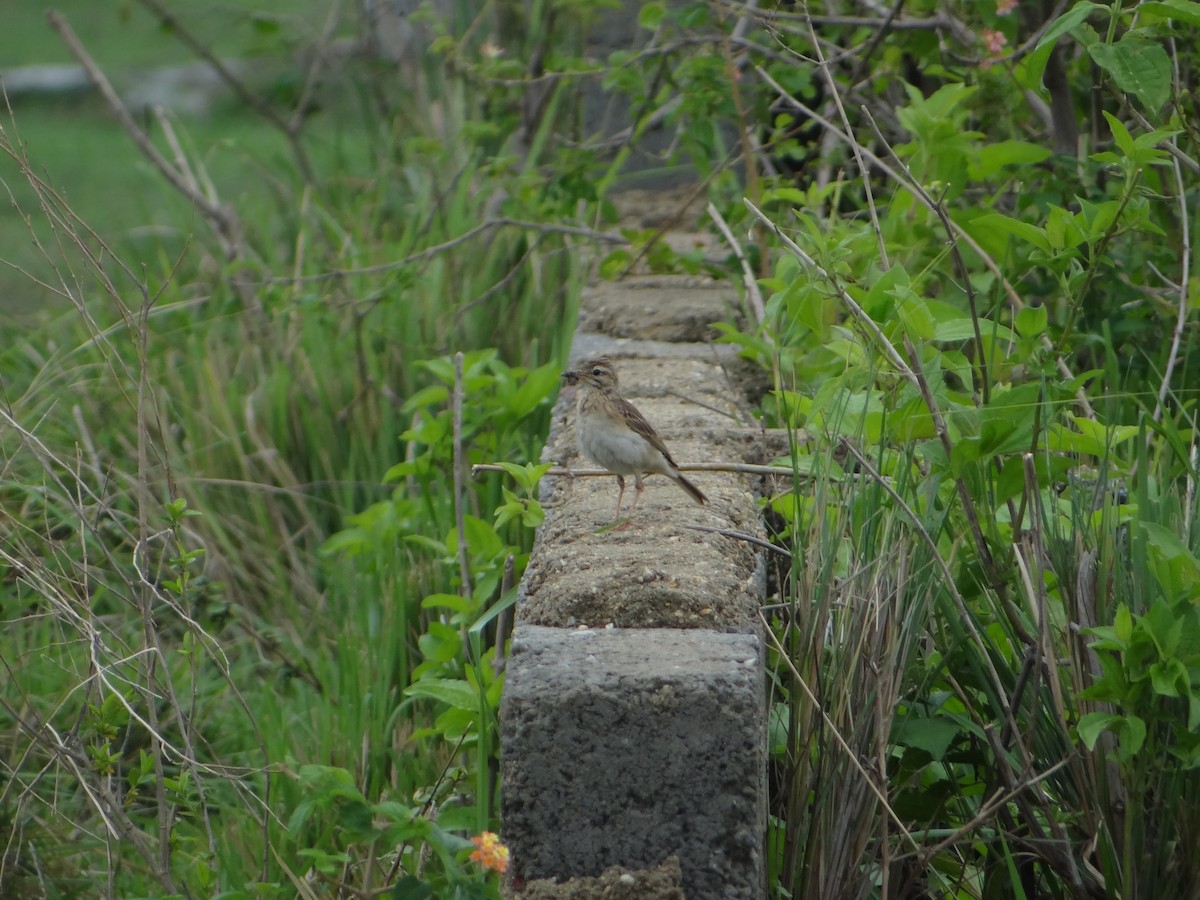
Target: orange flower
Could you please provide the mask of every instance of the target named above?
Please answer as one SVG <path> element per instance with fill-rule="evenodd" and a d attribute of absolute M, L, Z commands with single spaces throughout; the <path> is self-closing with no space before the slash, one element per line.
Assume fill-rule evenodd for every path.
<path fill-rule="evenodd" d="M 1008 16 L 1017 5 L 1017 0 L 997 0 L 996 5 L 996 14 L 999 16 Z"/>
<path fill-rule="evenodd" d="M 509 851 L 496 834 L 486 830 L 481 835 L 471 838 L 472 843 L 477 847 L 470 855 L 470 859 L 479 863 L 485 868 L 503 874 L 507 869 L 509 857 Z"/>

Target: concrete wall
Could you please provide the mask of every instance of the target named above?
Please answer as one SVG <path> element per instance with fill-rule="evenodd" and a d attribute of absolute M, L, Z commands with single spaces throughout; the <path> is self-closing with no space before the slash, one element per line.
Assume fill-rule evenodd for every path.
<path fill-rule="evenodd" d="M 631 897 L 756 898 L 765 896 L 766 756 L 766 694 L 763 645 L 757 611 L 766 587 L 761 552 L 749 543 L 687 527 L 697 525 L 761 534 L 752 480 L 725 471 L 690 474 L 710 499 L 702 508 L 662 475 L 649 478 L 643 502 L 628 524 L 612 529 L 617 489 L 613 476 L 547 479 L 542 488 L 548 512 L 524 578 L 502 709 L 503 834 L 512 851 L 513 890 L 536 879 L 575 880 L 570 896 L 578 896 L 579 879 L 617 867 L 652 871 L 677 857 L 682 884 L 630 893 Z M 588 293 L 573 352 L 576 357 L 612 357 L 626 395 L 657 429 L 680 464 L 741 461 L 754 454 L 755 430 L 727 373 L 731 355 L 699 341 L 736 300 L 731 290 L 694 280 L 650 278 L 600 286 Z M 561 396 L 544 458 L 575 467 L 592 467 L 575 450 L 573 396 Z"/>

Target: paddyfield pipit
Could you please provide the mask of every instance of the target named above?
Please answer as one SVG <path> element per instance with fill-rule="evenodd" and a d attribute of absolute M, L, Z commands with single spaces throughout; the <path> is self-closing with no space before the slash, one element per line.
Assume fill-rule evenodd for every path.
<path fill-rule="evenodd" d="M 616 476 L 619 487 L 616 516 L 619 520 L 626 475 L 633 475 L 635 480 L 635 498 L 629 514 L 634 512 L 644 488 L 643 475 L 658 473 L 669 477 L 700 505 L 708 500 L 695 484 L 682 475 L 661 438 L 638 410 L 619 394 L 617 376 L 610 360 L 602 357 L 584 362 L 578 368 L 562 373 L 567 383 L 578 386 L 576 431 L 580 449 L 590 459 Z"/>

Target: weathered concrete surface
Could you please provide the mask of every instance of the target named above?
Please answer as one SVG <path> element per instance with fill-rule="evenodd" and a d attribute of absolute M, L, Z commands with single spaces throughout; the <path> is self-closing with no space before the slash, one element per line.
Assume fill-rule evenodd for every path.
<path fill-rule="evenodd" d="M 649 477 L 639 509 L 631 515 L 631 482 L 619 527 L 613 527 L 618 489 L 614 476 L 543 478 L 541 499 L 547 511 L 521 586 L 501 716 L 503 833 L 512 851 L 513 889 L 535 878 L 565 881 L 597 875 L 613 866 L 650 871 L 678 855 L 685 897 L 695 900 L 765 897 L 766 755 L 766 689 L 758 607 L 765 593 L 765 564 L 758 546 L 693 526 L 763 535 L 755 499 L 759 479 L 726 471 L 690 471 L 710 502 L 700 507 L 664 476 Z M 735 350 L 710 343 L 712 321 L 728 320 L 736 309 L 736 292 L 702 279 L 646 276 L 587 290 L 571 355 L 575 361 L 606 354 L 615 362 L 622 394 L 642 410 L 686 472 L 691 464 L 763 462 L 764 444 L 738 387 Z M 563 392 L 543 458 L 576 469 L 594 467 L 577 452 L 574 429 L 575 397 Z"/>
<path fill-rule="evenodd" d="M 766 753 L 762 643 L 757 635 L 693 630 L 567 630 L 522 624 L 516 632 L 503 704 L 504 831 L 511 848 L 515 879 L 596 875 L 613 865 L 650 869 L 674 853 L 680 860 L 688 898 L 754 898 L 762 896 Z"/>
<path fill-rule="evenodd" d="M 654 869 L 630 869 L 626 867 L 615 866 L 595 877 L 576 877 L 563 882 L 546 879 L 529 882 L 521 894 L 523 900 L 684 900 L 682 874 L 678 858 L 673 856 Z"/>
<path fill-rule="evenodd" d="M 727 284 L 715 283 L 709 279 L 691 276 L 644 276 L 630 281 L 602 283 L 589 288 L 584 297 L 581 328 L 611 336 L 677 342 L 703 342 L 720 336 L 711 323 L 737 318 L 740 304 L 736 291 Z"/>
<path fill-rule="evenodd" d="M 750 544 L 687 528 L 690 524 L 755 533 L 762 529 L 753 494 L 756 480 L 724 472 L 691 474 L 710 502 L 701 508 L 666 477 L 649 477 L 639 508 L 621 528 L 613 529 L 618 488 L 615 477 L 545 478 L 541 500 L 548 510 L 522 583 L 518 622 L 554 626 L 709 628 L 720 631 L 756 632 L 765 576 L 760 552 Z M 624 359 L 613 353 L 623 395 L 635 403 L 661 433 L 680 466 L 694 461 L 741 460 L 750 452 L 747 435 L 721 368 L 696 359 Z M 593 466 L 576 450 L 573 393 L 563 393 L 556 411 L 556 425 L 542 457 L 576 469 Z M 628 480 L 622 518 L 632 503 L 632 478 Z"/>

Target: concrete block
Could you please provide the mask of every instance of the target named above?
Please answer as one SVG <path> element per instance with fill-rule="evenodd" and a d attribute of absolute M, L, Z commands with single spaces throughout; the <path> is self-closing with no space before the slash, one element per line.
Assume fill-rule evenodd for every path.
<path fill-rule="evenodd" d="M 721 631 L 758 632 L 758 609 L 765 592 L 765 564 L 761 551 L 751 544 L 691 527 L 720 528 L 761 535 L 762 525 L 754 494 L 758 479 L 725 472 L 689 474 L 710 499 L 706 506 L 697 506 L 679 488 L 661 476 L 647 478 L 645 497 L 627 525 L 612 530 L 618 489 L 614 476 L 543 479 L 540 499 L 547 511 L 522 583 L 517 619 L 521 623 L 555 626 L 705 628 Z M 738 427 L 742 416 L 717 364 L 693 358 L 624 358 L 614 353 L 623 392 L 649 418 L 681 465 L 714 460 L 738 461 L 746 457 L 754 443 L 753 431 Z M 574 398 L 563 396 L 543 459 L 576 468 L 593 465 L 578 454 L 574 431 Z M 626 509 L 632 501 L 632 488 L 625 496 Z"/>
<path fill-rule="evenodd" d="M 766 821 L 766 701 L 762 643 L 757 634 L 668 629 L 573 630 L 521 624 L 515 633 L 501 713 L 504 835 L 511 848 L 516 883 L 538 878 L 594 876 L 615 865 L 638 869 L 656 867 L 673 854 L 679 857 L 687 898 L 762 898 L 765 888 L 763 837 Z"/>
<path fill-rule="evenodd" d="M 617 282 L 601 282 L 586 289 L 582 297 L 581 329 L 620 338 L 633 338 L 670 342 L 701 342 L 714 340 L 719 334 L 711 323 L 739 318 L 741 303 L 735 289 L 726 282 L 717 282 L 696 276 L 640 276 Z"/>

